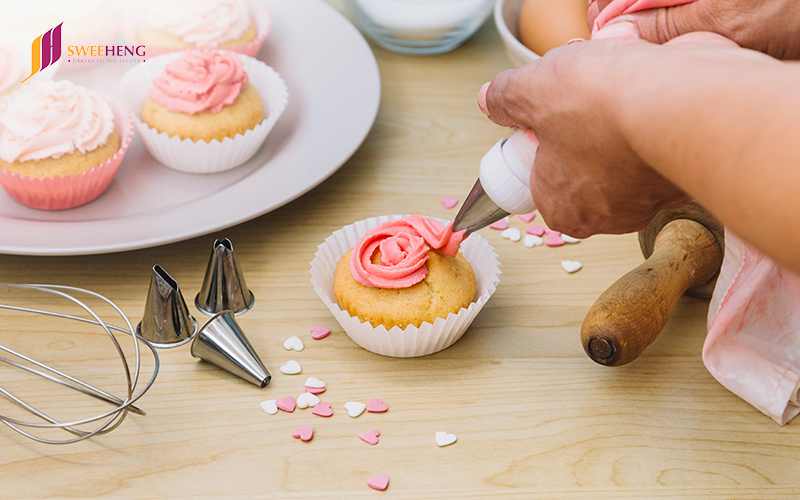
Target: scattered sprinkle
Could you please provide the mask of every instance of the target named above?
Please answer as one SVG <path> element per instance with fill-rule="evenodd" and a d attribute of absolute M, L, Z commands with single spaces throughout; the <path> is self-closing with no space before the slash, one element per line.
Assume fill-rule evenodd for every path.
<path fill-rule="evenodd" d="M 545 241 L 547 246 L 554 247 L 560 246 L 564 245 L 564 241 L 561 237 L 561 233 L 557 231 L 554 231 L 548 228 L 543 229 L 547 235 Z"/>
<path fill-rule="evenodd" d="M 504 239 L 508 239 L 514 242 L 520 241 L 521 237 L 521 233 L 519 229 L 515 228 L 508 228 L 501 233 L 501 235 Z"/>
<path fill-rule="evenodd" d="M 490 228 L 498 230 L 504 230 L 508 228 L 509 221 L 509 217 L 506 217 L 496 222 L 489 225 Z"/>
<path fill-rule="evenodd" d="M 363 432 L 358 435 L 359 439 L 360 439 L 366 443 L 374 446 L 378 444 L 379 440 L 378 438 L 382 434 L 378 430 L 372 429 Z"/>
<path fill-rule="evenodd" d="M 566 272 L 570 273 L 574 273 L 582 268 L 582 264 L 578 261 L 572 261 L 566 260 L 561 262 L 562 267 Z"/>
<path fill-rule="evenodd" d="M 545 232 L 545 230 L 544 226 L 540 225 L 536 225 L 528 226 L 525 231 L 529 234 L 537 236 L 543 236 Z"/>
<path fill-rule="evenodd" d="M 541 246 L 544 244 L 544 240 L 540 237 L 532 234 L 525 235 L 523 242 L 524 246 L 530 248 L 537 246 Z"/>
<path fill-rule="evenodd" d="M 297 397 L 296 401 L 297 407 L 301 409 L 304 409 L 309 407 L 313 407 L 320 403 L 320 399 L 316 395 L 306 392 Z"/>
<path fill-rule="evenodd" d="M 358 402 L 354 402 L 347 402 L 344 406 L 347 411 L 349 416 L 355 418 L 361 415 L 365 410 L 367 406 L 365 403 Z"/>
<path fill-rule="evenodd" d="M 313 338 L 317 340 L 324 338 L 329 335 L 332 331 L 328 328 L 320 325 L 313 325 L 310 327 L 312 339 Z"/>
<path fill-rule="evenodd" d="M 382 413 L 388 411 L 388 406 L 379 398 L 374 398 L 367 404 L 366 408 L 368 412 L 375 413 Z"/>
<path fill-rule="evenodd" d="M 435 435 L 435 439 L 438 446 L 441 447 L 447 446 L 456 442 L 457 438 L 456 434 L 449 434 L 443 431 L 437 431 Z"/>
<path fill-rule="evenodd" d="M 285 341 L 283 345 L 286 350 L 302 351 L 304 349 L 304 345 L 301 339 L 297 335 L 289 338 Z"/>
<path fill-rule="evenodd" d="M 527 223 L 528 223 L 535 218 L 536 214 L 535 212 L 530 212 L 532 213 L 524 214 L 517 214 L 517 217 L 523 221 Z"/>
<path fill-rule="evenodd" d="M 293 437 L 298 438 L 305 442 L 310 441 L 313 437 L 313 426 L 302 426 L 294 429 L 292 433 Z"/>
<path fill-rule="evenodd" d="M 441 198 L 440 199 L 440 203 L 447 209 L 451 209 L 455 207 L 458 203 L 458 199 L 453 197 L 443 197 Z"/>
<path fill-rule="evenodd" d="M 325 402 L 321 402 L 315 406 L 312 410 L 312 414 L 323 417 L 329 417 L 333 415 L 333 411 L 331 407 L 330 403 Z"/>
<path fill-rule="evenodd" d="M 275 400 L 275 403 L 277 408 L 290 413 L 294 411 L 296 406 L 296 402 L 293 396 L 287 396 L 289 397 L 282 398 Z"/>
<path fill-rule="evenodd" d="M 280 371 L 285 374 L 289 375 L 298 374 L 301 372 L 301 367 L 299 363 L 295 360 L 291 360 L 284 365 L 280 367 Z"/>
<path fill-rule="evenodd" d="M 563 239 L 565 243 L 572 244 L 579 243 L 581 240 L 577 238 L 574 238 L 565 234 L 561 234 L 561 238 Z"/>
<path fill-rule="evenodd" d="M 276 400 L 272 399 L 273 400 L 267 400 L 260 403 L 262 410 L 271 415 L 277 414 L 278 408 L 276 404 Z"/>
<path fill-rule="evenodd" d="M 367 483 L 369 487 L 378 490 L 384 490 L 388 487 L 389 477 L 385 474 L 378 474 L 378 475 L 368 478 Z"/>

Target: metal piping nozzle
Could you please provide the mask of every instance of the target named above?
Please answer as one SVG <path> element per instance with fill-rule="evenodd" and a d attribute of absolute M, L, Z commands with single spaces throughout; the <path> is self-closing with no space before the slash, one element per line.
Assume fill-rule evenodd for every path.
<path fill-rule="evenodd" d="M 152 268 L 153 272 L 151 279 L 142 320 L 137 326 L 137 335 L 145 339 L 158 348 L 167 348 L 179 346 L 188 342 L 197 331 L 198 327 L 197 323 L 191 315 L 177 283 L 159 264 Z"/>
<path fill-rule="evenodd" d="M 480 179 L 478 179 L 459 210 L 453 222 L 453 232 L 457 231 L 466 230 L 465 236 L 485 227 L 506 217 L 510 214 L 495 204 L 485 191 L 481 183 Z"/>
<path fill-rule="evenodd" d="M 236 315 L 243 313 L 251 308 L 254 302 L 254 296 L 247 286 L 238 260 L 233 250 L 232 244 L 228 238 L 221 240 L 215 240 L 201 289 L 195 299 L 195 306 L 202 312 L 209 315 L 213 315 L 226 310 L 232 311 Z"/>

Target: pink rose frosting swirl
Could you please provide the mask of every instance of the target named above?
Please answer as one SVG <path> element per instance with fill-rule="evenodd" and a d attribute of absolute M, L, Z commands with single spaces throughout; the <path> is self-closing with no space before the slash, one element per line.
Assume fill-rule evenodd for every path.
<path fill-rule="evenodd" d="M 182 58 L 177 59 L 167 64 L 164 75 L 154 80 L 149 92 L 152 99 L 165 107 L 170 111 L 194 114 L 207 110 L 218 114 L 224 106 L 232 105 L 248 81 L 248 77 L 244 70 L 242 61 L 235 53 L 228 51 L 221 51 L 205 48 L 187 50 Z"/>
<path fill-rule="evenodd" d="M 114 116 L 108 104 L 94 93 L 67 80 L 41 83 L 30 90 L 15 93 L 0 114 L 0 159 L 8 163 L 53 157 L 57 158 L 78 149 L 82 154 L 104 145 L 113 128 Z"/>
<path fill-rule="evenodd" d="M 349 261 L 351 273 L 356 281 L 368 287 L 391 288 L 406 288 L 422 281 L 427 275 L 426 261 L 429 257 L 427 252 L 432 248 L 439 250 L 446 255 L 455 256 L 464 237 L 464 231 L 453 232 L 451 223 L 445 227 L 436 220 L 417 215 L 412 215 L 405 218 L 384 223 L 364 234 L 352 250 Z M 380 264 L 373 264 L 372 260 L 377 251 L 381 251 Z"/>

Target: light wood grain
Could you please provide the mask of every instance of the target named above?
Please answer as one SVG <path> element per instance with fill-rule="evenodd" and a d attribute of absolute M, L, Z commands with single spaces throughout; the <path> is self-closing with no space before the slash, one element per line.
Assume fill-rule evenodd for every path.
<path fill-rule="evenodd" d="M 464 337 L 451 348 L 421 359 L 389 359 L 362 350 L 347 338 L 310 287 L 308 269 L 317 245 L 333 231 L 356 220 L 380 214 L 409 213 L 453 217 L 437 200 L 445 195 L 463 198 L 474 182 L 480 157 L 506 132 L 483 118 L 474 101 L 479 86 L 510 65 L 491 20 L 465 46 L 442 56 L 412 57 L 374 48 L 383 80 L 381 109 L 366 142 L 338 172 L 307 195 L 271 213 L 218 233 L 162 247 L 110 255 L 56 258 L 0 256 L 1 281 L 62 283 L 92 289 L 113 299 L 137 322 L 142 312 L 152 265 L 160 264 L 180 283 L 193 314 L 202 319 L 190 302 L 199 288 L 214 237 L 230 237 L 257 301 L 239 322 L 275 378 L 263 391 L 190 356 L 188 346 L 160 352 L 163 367 L 154 386 L 139 403 L 148 416 L 132 415 L 110 435 L 62 448 L 35 444 L 0 426 L 0 499 L 250 499 L 263 498 L 530 499 L 780 499 L 800 496 L 800 428 L 795 423 L 782 428 L 719 385 L 705 369 L 700 358 L 708 302 L 683 297 L 661 335 L 639 360 L 620 368 L 601 367 L 585 357 L 578 332 L 587 310 L 604 289 L 643 261 L 635 235 L 593 237 L 576 245 L 528 249 L 489 230 L 482 231 L 500 256 L 503 274 L 497 291 Z M 0 341 L 120 391 L 119 369 L 102 338 L 72 325 L 1 313 Z M 73 415 L 105 406 L 0 367 L 0 379 L 52 411 Z M 335 416 L 324 420 L 304 410 L 270 416 L 259 408 L 260 401 L 301 393 L 306 376 L 316 376 L 329 384 L 322 398 L 333 405 Z M 347 400 L 366 401 L 380 396 L 390 407 L 388 413 L 349 418 L 342 407 Z M 367 488 L 366 479 L 380 472 L 390 475 L 389 489 L 382 493 Z M 328 324 L 334 332 L 325 340 L 313 341 L 307 333 L 311 324 Z M 295 334 L 304 339 L 307 348 L 299 354 L 284 351 L 282 341 Z M 314 424 L 315 438 L 307 444 L 291 437 L 292 428 Z M 356 437 L 371 427 L 381 431 L 380 444 L 371 448 Z M 459 436 L 456 444 L 437 448 L 433 435 L 440 429 Z M 277 368 L 289 359 L 299 360 L 303 374 L 286 377 Z M 584 269 L 570 276 L 561 269 L 560 260 L 581 260 Z M 0 413 L 15 410 L 0 399 Z"/>

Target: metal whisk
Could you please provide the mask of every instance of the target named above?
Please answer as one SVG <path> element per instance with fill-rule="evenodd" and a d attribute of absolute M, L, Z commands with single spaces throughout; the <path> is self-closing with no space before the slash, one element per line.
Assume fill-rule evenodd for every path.
<path fill-rule="evenodd" d="M 157 375 L 159 367 L 159 359 L 155 349 L 148 341 L 136 335 L 134 328 L 122 310 L 115 304 L 105 297 L 92 291 L 74 287 L 53 285 L 0 283 L 0 287 L 33 290 L 49 293 L 65 298 L 82 308 L 90 315 L 92 319 L 55 312 L 4 304 L 0 304 L 0 308 L 68 319 L 100 326 L 112 341 L 122 363 L 126 379 L 126 397 L 122 399 L 54 368 L 1 345 L 0 350 L 42 369 L 33 368 L 0 356 L 0 361 L 111 404 L 115 408 L 89 418 L 67 422 L 61 422 L 30 405 L 4 388 L 0 386 L 0 393 L 21 407 L 45 421 L 29 422 L 0 415 L 0 422 L 26 437 L 45 444 L 69 444 L 94 436 L 108 433 L 120 425 L 130 411 L 143 415 L 144 411 L 133 405 L 152 385 Z M 107 324 L 88 306 L 70 294 L 75 292 L 85 294 L 101 300 L 111 306 L 120 316 L 125 324 L 125 328 Z M 139 392 L 135 393 L 139 380 L 141 361 L 139 342 L 143 343 L 153 353 L 154 365 L 152 377 Z M 133 343 L 135 363 L 132 374 L 126 357 L 120 345 L 111 330 L 130 335 Z M 22 428 L 44 429 L 59 428 L 77 437 L 60 440 L 48 439 L 38 436 Z M 95 422 L 98 426 L 92 430 L 83 430 L 75 427 Z"/>

